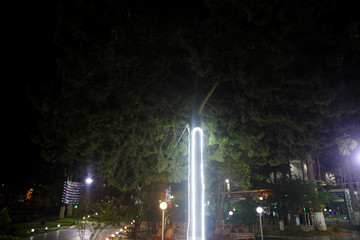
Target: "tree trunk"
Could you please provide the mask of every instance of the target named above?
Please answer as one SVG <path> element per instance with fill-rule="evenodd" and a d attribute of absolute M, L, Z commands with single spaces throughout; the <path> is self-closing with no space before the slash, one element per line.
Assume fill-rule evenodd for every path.
<path fill-rule="evenodd" d="M 140 221 L 139 217 L 137 216 L 136 215 L 134 226 L 134 230 L 132 238 L 133 236 L 133 240 L 137 240 L 138 238 L 138 231 L 140 227 L 141 222 Z"/>
<path fill-rule="evenodd" d="M 357 190 L 355 191 L 360 192 L 360 175 L 356 176 L 358 177 L 355 176 L 355 180 L 356 184 L 355 183 L 356 189 Z"/>
<path fill-rule="evenodd" d="M 202 112 L 205 106 L 205 105 L 212 94 L 213 93 L 220 82 L 221 81 L 217 81 L 212 87 L 207 94 L 201 103 L 199 108 L 197 112 L 197 115 L 201 115 Z"/>
<path fill-rule="evenodd" d="M 223 218 L 223 206 L 225 195 L 221 193 L 223 189 L 226 190 L 222 187 L 224 186 L 223 181 L 220 181 L 218 187 L 218 191 L 217 208 L 217 223 L 222 222 Z"/>
<path fill-rule="evenodd" d="M 354 183 L 354 179 L 352 175 L 350 164 L 350 160 L 348 156 L 345 159 L 345 172 L 347 180 L 350 198 L 351 202 L 351 206 L 353 211 L 354 212 L 350 213 L 353 217 L 351 217 L 352 223 L 355 225 L 359 225 L 359 212 L 356 212 L 357 210 L 355 203 L 357 201 L 354 191 L 355 193 Z"/>
<path fill-rule="evenodd" d="M 358 208 L 356 210 L 355 208 L 354 215 L 355 221 L 355 225 L 358 225 L 359 227 L 360 223 L 360 212 Z M 356 180 L 356 190 L 359 194 L 360 192 L 360 178 L 359 176 Z M 358 201 L 360 201 L 359 199 Z"/>
<path fill-rule="evenodd" d="M 342 188 L 346 188 L 345 185 L 345 180 L 344 171 L 342 167 L 340 168 L 341 180 L 341 184 Z"/>
<path fill-rule="evenodd" d="M 323 212 L 322 211 L 320 212 L 315 212 L 314 221 L 314 225 L 316 226 L 317 230 L 322 231 L 326 231 L 327 229 L 327 228 Z"/>
<path fill-rule="evenodd" d="M 359 226 L 360 224 L 360 212 L 354 212 L 354 222 L 353 220 L 354 224 L 354 225 Z"/>
<path fill-rule="evenodd" d="M 282 220 L 280 220 L 279 223 L 279 227 L 280 231 L 284 231 L 285 229 L 284 225 L 284 221 Z"/>
<path fill-rule="evenodd" d="M 221 189 L 221 184 L 219 184 L 217 188 L 217 201 L 216 216 L 216 220 L 217 224 L 221 219 L 220 218 L 220 210 L 219 212 L 220 207 L 220 203 Z"/>
<path fill-rule="evenodd" d="M 315 175 L 314 162 L 312 158 L 312 156 L 309 152 L 309 154 L 307 154 L 307 160 L 306 160 L 308 176 L 308 179 L 310 183 L 315 183 L 315 179 L 316 181 Z"/>
<path fill-rule="evenodd" d="M 320 180 L 321 178 L 321 172 L 319 158 L 319 154 L 317 151 L 316 159 L 317 159 L 318 177 L 317 179 Z"/>
<path fill-rule="evenodd" d="M 322 210 L 315 212 L 315 220 L 314 218 L 315 225 L 319 231 L 326 231 L 327 229 L 324 214 Z M 311 154 L 308 154 L 307 159 L 308 174 L 308 178 L 310 183 L 315 183 L 315 176 L 314 162 Z M 317 207 L 318 206 L 313 207 L 316 209 Z M 316 190 L 317 192 L 317 189 Z"/>
<path fill-rule="evenodd" d="M 63 206 L 65 205 L 61 206 L 59 216 L 60 219 L 63 219 L 64 217 L 65 210 L 65 206 Z"/>
<path fill-rule="evenodd" d="M 295 235 L 297 231 L 296 220 L 296 216 L 295 218 L 294 213 L 291 213 L 291 216 L 289 224 L 289 228 L 291 235 Z"/>

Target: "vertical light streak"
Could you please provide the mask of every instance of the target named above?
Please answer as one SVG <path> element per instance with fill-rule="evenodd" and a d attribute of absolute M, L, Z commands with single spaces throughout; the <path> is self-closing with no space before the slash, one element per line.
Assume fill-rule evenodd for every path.
<path fill-rule="evenodd" d="M 192 207 L 191 200 L 191 141 L 191 132 L 189 126 L 188 127 L 188 164 L 188 222 L 187 233 L 187 237 L 189 240 L 190 230 L 190 226 L 191 220 L 190 222 L 191 216 L 191 205 Z"/>
<path fill-rule="evenodd" d="M 192 130 L 191 135 L 191 154 L 189 166 L 190 167 L 189 174 L 189 205 L 190 203 L 189 214 L 188 233 L 187 238 L 193 240 L 198 239 L 205 240 L 205 217 L 204 210 L 205 206 L 204 189 L 204 182 L 203 159 L 203 132 L 201 128 L 197 127 Z"/>

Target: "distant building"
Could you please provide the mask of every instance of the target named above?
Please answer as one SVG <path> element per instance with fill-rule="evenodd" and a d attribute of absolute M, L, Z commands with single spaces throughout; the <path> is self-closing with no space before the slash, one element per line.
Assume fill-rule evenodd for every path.
<path fill-rule="evenodd" d="M 328 191 L 330 196 L 331 196 L 332 200 L 330 204 L 324 209 L 324 214 L 327 220 L 350 220 L 353 214 L 349 214 L 354 210 L 352 210 L 350 197 L 348 189 L 332 189 Z"/>
<path fill-rule="evenodd" d="M 303 180 L 308 181 L 308 171 L 306 163 L 304 163 L 299 160 L 291 160 L 290 162 L 289 160 L 290 169 L 290 173 L 292 178 L 298 178 Z M 274 178 L 279 179 L 285 174 L 279 171 L 275 173 L 274 172 L 270 173 L 270 177 L 269 181 L 274 183 Z"/>
<path fill-rule="evenodd" d="M 308 171 L 306 163 L 304 163 L 298 160 L 291 160 L 290 163 L 290 168 L 291 174 L 293 178 L 299 178 L 303 180 L 308 181 Z"/>

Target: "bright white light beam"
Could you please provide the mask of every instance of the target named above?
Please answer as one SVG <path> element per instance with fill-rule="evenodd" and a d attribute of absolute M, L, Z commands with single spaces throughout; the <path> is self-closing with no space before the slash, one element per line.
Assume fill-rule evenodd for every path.
<path fill-rule="evenodd" d="M 360 164 L 360 151 L 358 151 L 356 159 L 358 164 Z"/>
<path fill-rule="evenodd" d="M 85 181 L 86 183 L 86 184 L 90 185 L 93 181 L 93 179 L 89 177 L 88 178 L 87 177 Z"/>
<path fill-rule="evenodd" d="M 187 240 L 205 240 L 205 214 L 204 209 L 205 205 L 204 194 L 204 182 L 203 159 L 203 130 L 199 127 L 197 127 L 192 130 L 191 135 L 191 145 L 188 147 L 191 147 L 191 156 L 189 160 L 189 202 L 189 208 L 188 227 Z"/>

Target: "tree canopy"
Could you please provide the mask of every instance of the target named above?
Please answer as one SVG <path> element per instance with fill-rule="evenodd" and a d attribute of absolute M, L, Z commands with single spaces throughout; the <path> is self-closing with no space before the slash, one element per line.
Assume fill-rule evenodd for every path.
<path fill-rule="evenodd" d="M 359 16 L 349 2 L 332 0 L 324 1 L 218 1 L 214 0 L 175 2 L 161 1 L 86 1 L 79 0 L 59 2 L 54 41 L 59 49 L 57 77 L 35 90 L 32 97 L 35 105 L 42 115 L 39 124 L 41 135 L 35 140 L 42 146 L 44 159 L 91 167 L 109 184 L 124 190 L 130 190 L 159 181 L 179 182 L 187 178 L 187 127 L 193 110 L 200 112 L 206 137 L 206 158 L 208 171 L 215 174 L 224 171 L 237 177 L 245 188 L 249 185 L 250 169 L 267 165 L 278 165 L 292 159 L 302 159 L 307 154 L 331 145 L 339 135 L 359 127 L 360 118 L 359 53 L 360 48 Z"/>

